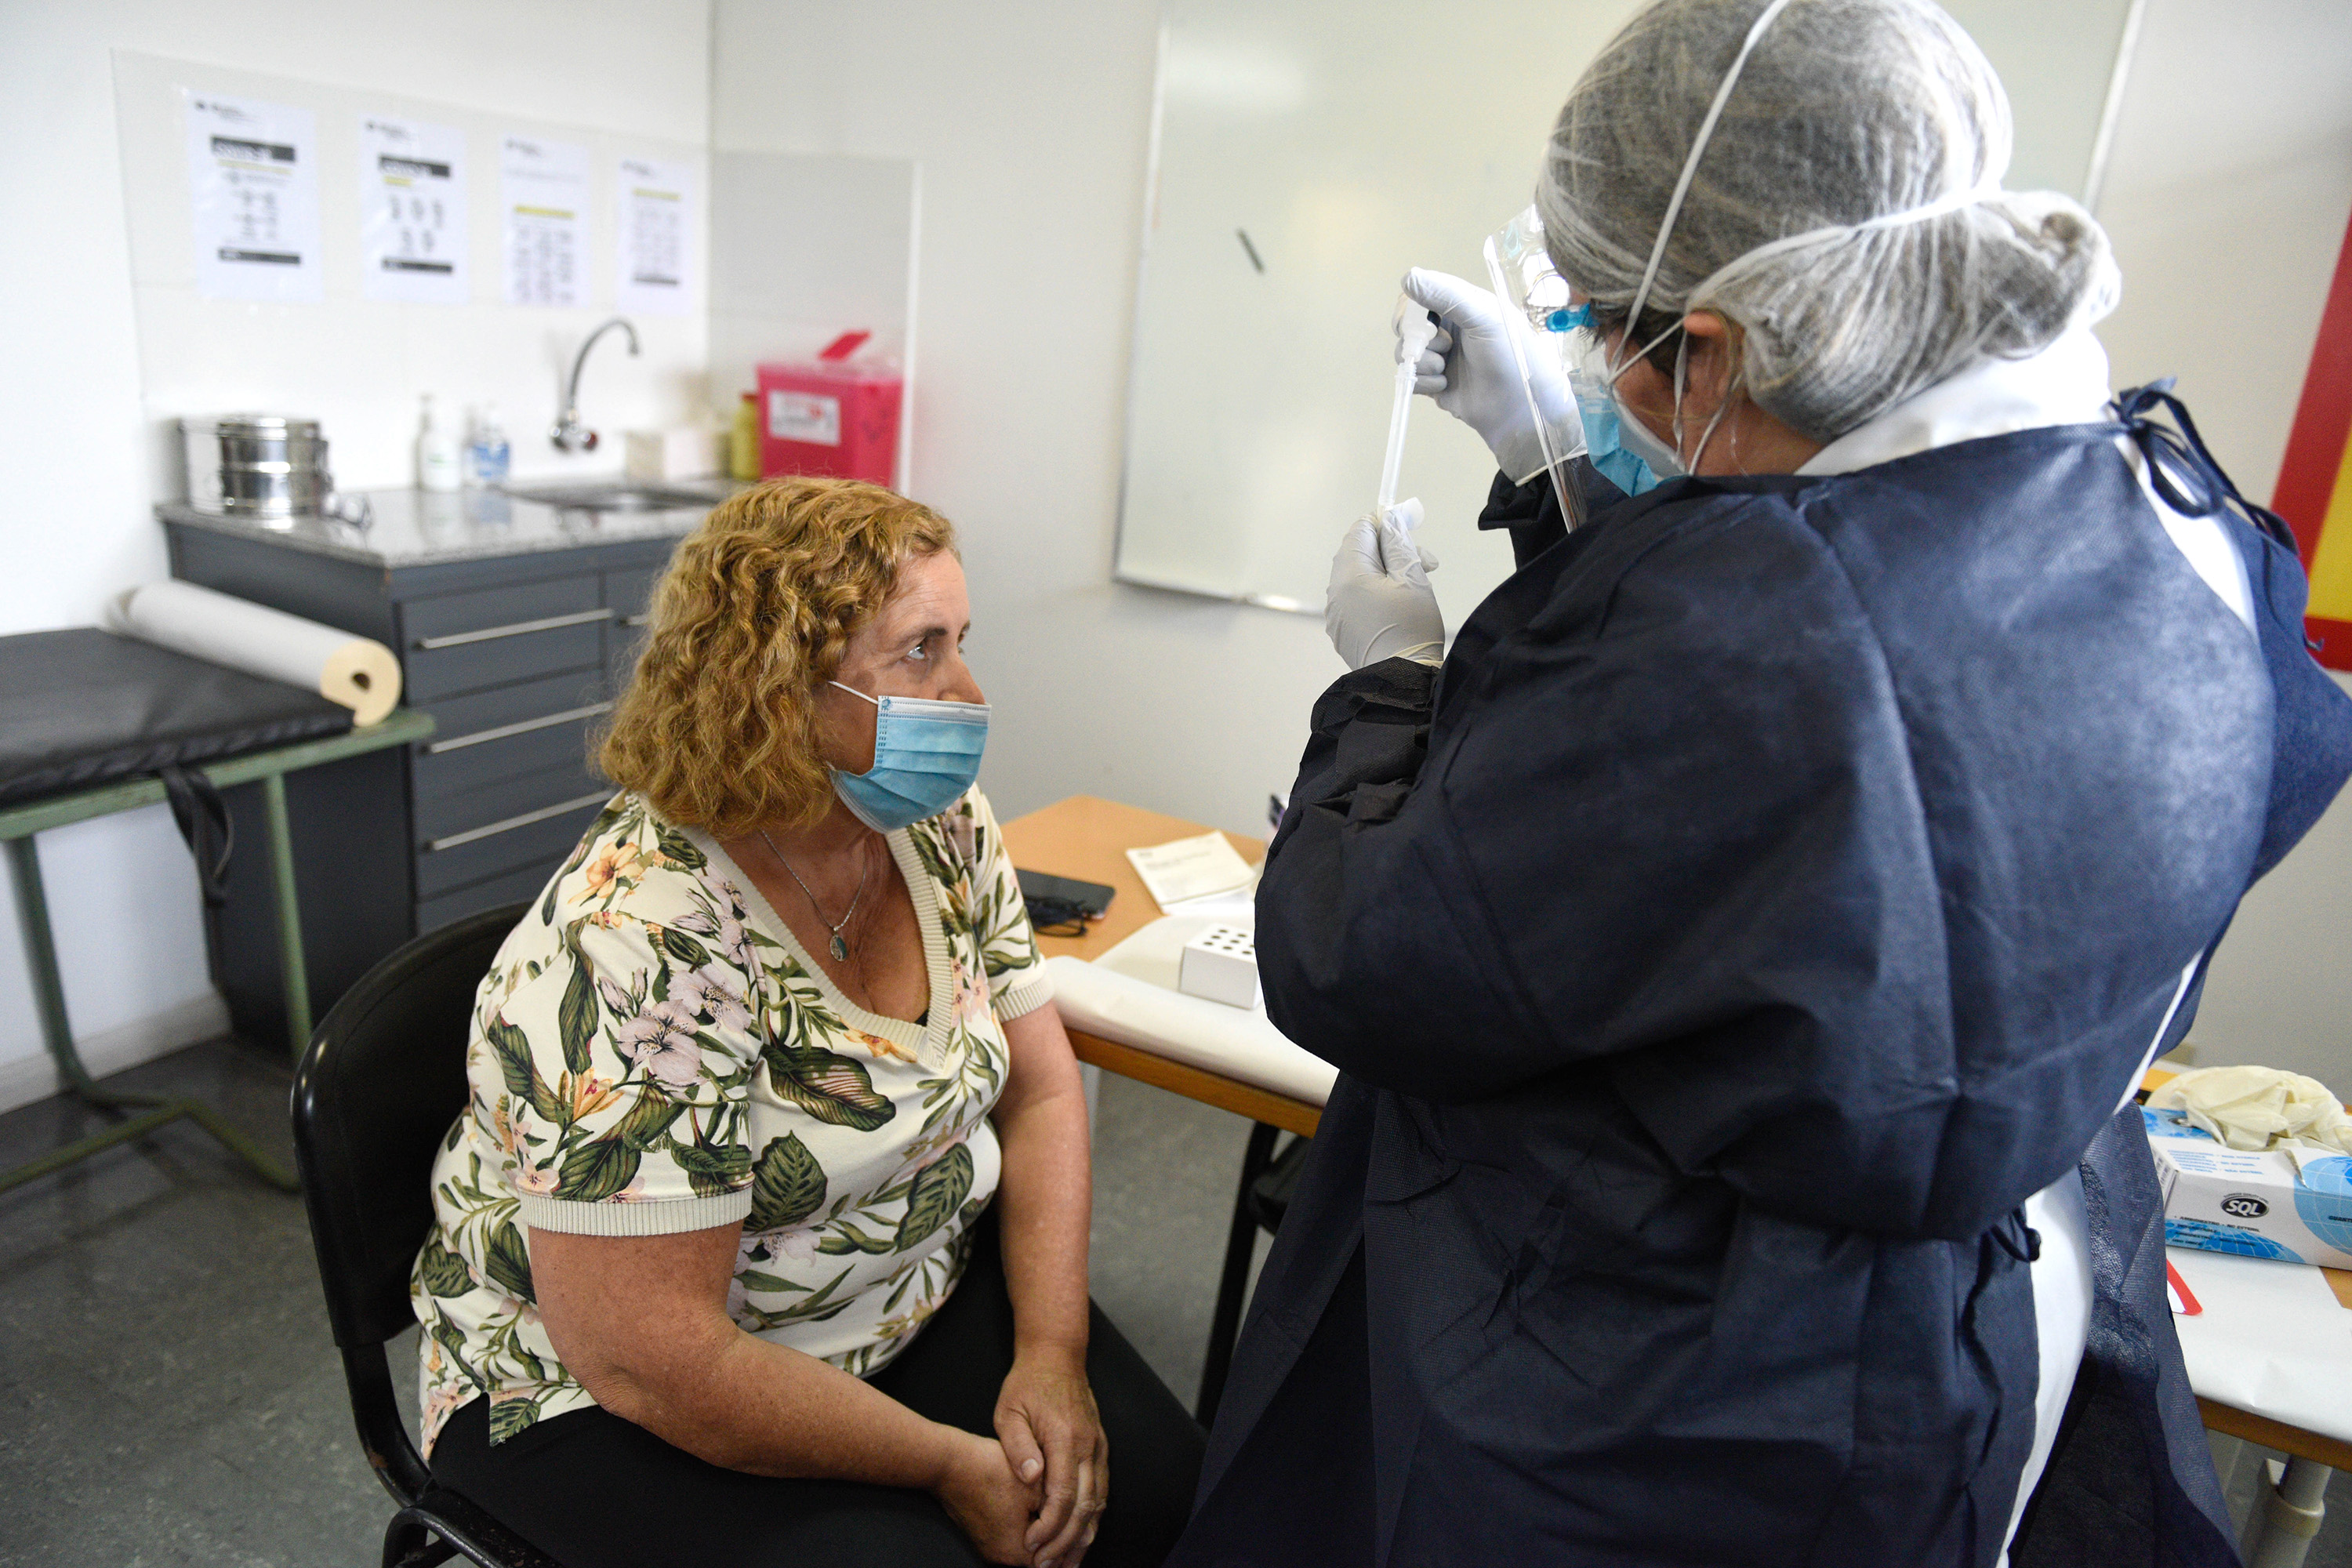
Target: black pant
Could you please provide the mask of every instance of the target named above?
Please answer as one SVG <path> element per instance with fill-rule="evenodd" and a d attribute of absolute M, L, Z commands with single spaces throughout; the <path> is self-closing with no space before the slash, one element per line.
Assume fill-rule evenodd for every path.
<path fill-rule="evenodd" d="M 967 1568 L 982 1561 L 933 1498 L 925 1492 L 858 1483 L 766 1478 L 711 1466 L 600 1407 L 551 1416 L 493 1448 L 488 1442 L 487 1398 L 476 1397 L 453 1415 L 436 1441 L 431 1468 L 436 1477 L 569 1568 L 655 1568 L 668 1563 L 751 1568 Z M 1111 1450 L 1110 1495 L 1087 1568 L 1158 1565 L 1183 1528 L 1202 1458 L 1203 1433 L 1100 1310 L 1091 1310 L 1087 1371 Z M 992 1436 L 993 1405 L 1013 1355 L 1013 1325 L 992 1207 L 980 1224 L 964 1279 L 912 1344 L 870 1383 L 926 1418 Z"/>

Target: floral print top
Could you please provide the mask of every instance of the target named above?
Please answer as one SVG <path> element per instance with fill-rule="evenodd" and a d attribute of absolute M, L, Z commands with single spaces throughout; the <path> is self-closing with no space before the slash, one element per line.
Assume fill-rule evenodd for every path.
<path fill-rule="evenodd" d="M 478 990 L 467 1057 L 470 1100 L 446 1140 L 431 1176 L 435 1223 L 413 1270 L 426 1452 L 455 1409 L 484 1394 L 494 1444 L 545 1417 L 595 1404 L 557 1357 L 533 1303 L 528 1229 L 612 1236 L 672 1234 L 743 1223 L 728 1310 L 740 1327 L 864 1376 L 883 1367 L 945 1300 L 961 1274 L 970 1226 L 996 1189 L 1000 1151 L 988 1121 L 1009 1061 L 1003 1025 L 1051 997 L 1014 875 L 986 801 L 975 787 L 945 813 L 887 836 L 922 930 L 931 1002 L 920 1025 L 869 1013 L 848 1001 L 797 942 L 752 883 L 706 834 L 667 823 L 633 793 L 616 795 L 504 944 Z"/>

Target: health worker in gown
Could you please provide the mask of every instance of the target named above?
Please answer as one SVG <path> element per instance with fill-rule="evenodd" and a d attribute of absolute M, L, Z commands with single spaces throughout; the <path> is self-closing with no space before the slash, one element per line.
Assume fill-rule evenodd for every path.
<path fill-rule="evenodd" d="M 1285 1034 L 1342 1069 L 1241 1338 L 1188 1531 L 1171 1563 L 1955 1567 L 2234 1563 L 2226 1518 L 2166 1306 L 2159 1201 L 2133 1086 L 2193 1018 L 2205 966 L 2244 892 L 2305 833 L 2352 770 L 2352 706 L 2304 646 L 2305 581 L 2282 523 L 2238 498 L 2163 386 L 2116 395 L 2093 327 L 2121 287 L 2105 236 L 2070 199 L 2002 189 L 2012 124 L 2000 80 L 1963 30 L 1927 0 L 1664 0 L 1637 15 L 1574 86 L 1544 153 L 1534 208 L 1491 242 L 1494 290 L 1419 271 L 1406 288 L 1443 320 L 1421 385 L 1484 436 L 1502 468 L 1479 521 L 1509 535 L 1518 569 L 1446 640 L 1423 563 L 1392 520 L 1359 522 L 1335 561 L 1328 624 L 1352 670 L 1324 694 L 1258 897 L 1256 942 L 1269 1011 Z"/>

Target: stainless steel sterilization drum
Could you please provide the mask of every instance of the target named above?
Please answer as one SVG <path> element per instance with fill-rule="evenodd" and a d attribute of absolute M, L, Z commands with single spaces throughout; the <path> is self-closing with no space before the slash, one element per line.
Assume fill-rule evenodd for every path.
<path fill-rule="evenodd" d="M 270 414 L 236 414 L 181 419 L 186 463 L 189 503 L 196 510 L 224 515 L 271 518 L 318 516 L 333 491 L 325 442 L 316 420 Z"/>

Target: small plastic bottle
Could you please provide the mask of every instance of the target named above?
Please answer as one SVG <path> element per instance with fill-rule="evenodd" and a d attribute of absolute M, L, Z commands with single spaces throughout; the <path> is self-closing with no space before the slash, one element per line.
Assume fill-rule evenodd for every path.
<path fill-rule="evenodd" d="M 739 480 L 755 481 L 761 478 L 761 463 L 758 396 L 753 392 L 744 392 L 738 405 L 730 429 L 729 473 L 730 477 Z"/>
<path fill-rule="evenodd" d="M 484 403 L 473 410 L 465 457 L 465 480 L 473 488 L 496 488 L 509 478 L 512 450 L 499 418 L 495 403 Z"/>
<path fill-rule="evenodd" d="M 444 422 L 433 395 L 424 395 L 421 424 L 415 442 L 416 484 L 420 489 L 435 492 L 455 491 L 461 487 L 460 442 Z"/>

